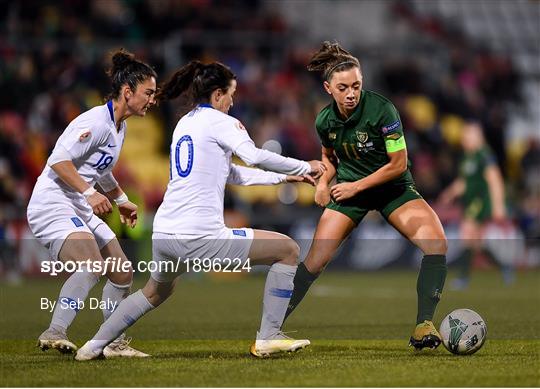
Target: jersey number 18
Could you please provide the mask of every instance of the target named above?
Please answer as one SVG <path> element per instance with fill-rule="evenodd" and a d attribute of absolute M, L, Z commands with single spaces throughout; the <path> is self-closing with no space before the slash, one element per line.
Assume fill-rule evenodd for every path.
<path fill-rule="evenodd" d="M 98 162 L 91 166 L 94 167 L 98 170 L 104 170 L 109 166 L 113 159 L 113 156 L 112 156 L 105 152 L 101 152 L 101 156 L 98 161 Z"/>

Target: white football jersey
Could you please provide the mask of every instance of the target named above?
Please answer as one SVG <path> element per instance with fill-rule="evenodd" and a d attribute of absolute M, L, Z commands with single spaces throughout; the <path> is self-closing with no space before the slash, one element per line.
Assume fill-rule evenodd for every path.
<path fill-rule="evenodd" d="M 200 105 L 180 119 L 174 131 L 170 151 L 170 178 L 164 198 L 155 216 L 153 228 L 153 232 L 191 234 L 212 233 L 224 228 L 223 207 L 225 186 L 230 172 L 232 155 L 241 143 L 252 141 L 244 127 L 238 120 L 207 105 Z"/>
<path fill-rule="evenodd" d="M 126 126 L 125 122 L 121 123 L 119 132 L 115 126 L 114 119 L 112 101 L 107 104 L 95 107 L 81 114 L 70 123 L 59 138 L 51 155 L 55 155 L 55 151 L 67 152 L 81 177 L 93 187 L 100 179 L 111 172 L 118 159 L 124 140 Z M 92 217 L 92 209 L 82 194 L 74 190 L 65 183 L 58 176 L 47 164 L 42 173 L 37 180 L 28 207 L 30 209 L 49 209 L 56 206 L 70 206 L 80 215 L 84 217 Z"/>

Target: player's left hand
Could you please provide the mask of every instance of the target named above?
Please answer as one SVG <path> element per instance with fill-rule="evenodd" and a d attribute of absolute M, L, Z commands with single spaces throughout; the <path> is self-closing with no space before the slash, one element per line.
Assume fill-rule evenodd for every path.
<path fill-rule="evenodd" d="M 302 182 L 310 184 L 314 187 L 316 183 L 314 178 L 313 177 L 309 175 L 299 176 L 292 175 L 288 175 L 286 179 L 287 182 Z"/>
<path fill-rule="evenodd" d="M 119 211 L 121 223 L 133 228 L 136 226 L 137 222 L 137 205 L 136 205 L 130 201 L 118 206 Z"/>
<path fill-rule="evenodd" d="M 353 197 L 359 193 L 356 182 L 347 182 L 343 183 L 337 184 L 331 187 L 330 192 L 331 195 L 335 201 L 342 201 Z"/>

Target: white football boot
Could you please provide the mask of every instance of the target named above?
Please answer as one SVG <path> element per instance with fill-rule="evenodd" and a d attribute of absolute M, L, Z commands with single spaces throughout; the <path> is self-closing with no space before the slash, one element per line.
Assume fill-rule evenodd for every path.
<path fill-rule="evenodd" d="M 107 346 L 103 350 L 103 354 L 107 359 L 111 358 L 120 357 L 135 358 L 139 358 L 150 357 L 150 355 L 143 352 L 137 350 L 129 346 L 132 339 L 131 337 L 127 337 L 123 334 Z"/>
<path fill-rule="evenodd" d="M 49 328 L 40 335 L 38 339 L 37 346 L 43 351 L 50 349 L 56 349 L 60 352 L 65 354 L 69 353 L 73 353 L 77 351 L 77 346 L 69 340 L 64 332 L 59 331 L 55 329 Z"/>
<path fill-rule="evenodd" d="M 269 357 L 270 355 L 282 352 L 294 352 L 307 347 L 310 345 L 310 341 L 306 339 L 294 339 L 285 335 L 284 333 L 280 331 L 272 337 L 265 339 L 259 339 L 259 333 L 257 333 L 257 339 L 250 349 L 250 354 L 256 357 L 261 358 Z"/>

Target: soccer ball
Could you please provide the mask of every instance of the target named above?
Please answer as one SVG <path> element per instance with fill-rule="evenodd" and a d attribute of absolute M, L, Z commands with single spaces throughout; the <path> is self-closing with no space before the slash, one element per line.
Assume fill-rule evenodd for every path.
<path fill-rule="evenodd" d="M 453 311 L 444 318 L 440 327 L 440 333 L 442 337 L 443 343 L 447 350 L 452 353 L 461 355 L 472 354 L 479 350 L 483 345 L 486 339 L 487 329 L 485 322 L 479 314 L 469 309 L 458 309 Z"/>

